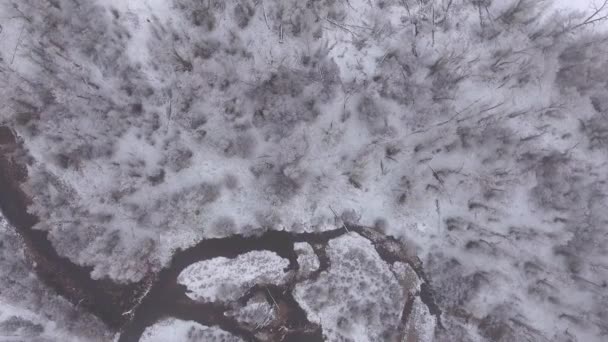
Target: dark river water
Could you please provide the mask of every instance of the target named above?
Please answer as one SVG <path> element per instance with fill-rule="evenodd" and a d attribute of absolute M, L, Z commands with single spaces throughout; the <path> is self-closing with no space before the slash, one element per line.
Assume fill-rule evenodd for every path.
<path fill-rule="evenodd" d="M 421 278 L 426 280 L 419 264 L 408 259 L 404 251 L 394 247 L 400 245 L 396 240 L 384 236 L 368 228 L 356 226 L 315 233 L 294 233 L 282 231 L 268 231 L 260 235 L 250 236 L 235 236 L 219 239 L 204 240 L 192 247 L 177 252 L 169 265 L 158 274 L 149 276 L 140 282 L 132 284 L 118 284 L 107 279 L 94 281 L 90 276 L 91 268 L 77 265 L 66 258 L 59 256 L 48 239 L 46 232 L 32 228 L 39 220 L 26 211 L 30 202 L 19 186 L 27 177 L 26 169 L 13 158 L 18 149 L 16 139 L 8 128 L 0 126 L 0 210 L 22 238 L 29 253 L 36 263 L 35 271 L 45 284 L 67 299 L 97 316 L 113 330 L 121 332 L 119 342 L 138 341 L 145 329 L 161 319 L 171 317 L 194 321 L 207 326 L 216 326 L 248 341 L 302 341 L 310 342 L 323 341 L 321 327 L 309 321 L 306 314 L 292 296 L 292 291 L 296 283 L 295 277 L 283 285 L 256 285 L 234 303 L 199 303 L 186 296 L 186 288 L 176 282 L 182 270 L 193 263 L 218 257 L 234 258 L 241 254 L 253 251 L 271 251 L 290 261 L 286 271 L 297 271 L 298 265 L 293 243 L 306 241 L 313 247 L 320 261 L 320 268 L 307 279 L 314 278 L 330 266 L 324 249 L 328 241 L 352 230 L 372 241 L 381 257 L 388 263 L 399 261 L 407 262 L 414 268 Z M 276 303 L 278 313 L 275 323 L 255 331 L 223 313 L 242 306 L 257 293 L 265 296 L 270 304 Z M 420 295 L 432 314 L 440 317 L 441 312 L 434 302 L 430 287 L 425 282 Z M 405 305 L 404 312 L 411 309 L 411 299 Z"/>

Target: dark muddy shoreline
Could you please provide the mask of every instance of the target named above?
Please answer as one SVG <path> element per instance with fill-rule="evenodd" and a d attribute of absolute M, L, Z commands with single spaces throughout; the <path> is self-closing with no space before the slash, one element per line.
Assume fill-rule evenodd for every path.
<path fill-rule="evenodd" d="M 164 318 L 172 317 L 195 321 L 204 325 L 216 326 L 248 341 L 323 341 L 322 330 L 320 326 L 309 321 L 304 311 L 292 296 L 292 291 L 297 282 L 315 278 L 330 266 L 325 250 L 329 241 L 348 232 L 356 232 L 371 241 L 382 259 L 388 263 L 399 261 L 408 263 L 425 283 L 419 295 L 432 314 L 437 317 L 439 325 L 441 312 L 433 300 L 433 293 L 423 272 L 419 260 L 410 260 L 402 244 L 371 229 L 359 226 L 346 226 L 336 230 L 314 233 L 293 233 L 282 231 L 268 231 L 260 235 L 248 236 L 233 236 L 225 238 L 204 240 L 192 247 L 176 252 L 169 266 L 156 275 L 150 275 L 140 282 L 126 285 L 113 282 L 109 279 L 95 280 L 89 276 L 93 268 L 79 266 L 58 254 L 48 239 L 46 232 L 33 229 L 39 219 L 26 211 L 30 201 L 20 186 L 27 178 L 26 168 L 18 162 L 19 143 L 9 128 L 0 126 L 0 210 L 22 238 L 28 255 L 34 264 L 35 271 L 45 284 L 70 301 L 98 317 L 113 331 L 120 331 L 120 342 L 136 342 L 147 327 Z M 271 251 L 290 261 L 286 271 L 297 271 L 299 266 L 293 245 L 298 242 L 307 242 L 312 246 L 320 261 L 320 268 L 304 279 L 294 277 L 284 285 L 278 286 L 255 285 L 241 298 L 229 304 L 195 302 L 186 296 L 185 287 L 177 283 L 177 278 L 183 269 L 193 263 L 218 257 L 234 258 L 241 254 L 253 251 Z M 260 330 L 251 329 L 223 313 L 243 306 L 255 294 L 262 294 L 271 305 L 276 301 L 278 314 L 276 322 Z M 404 305 L 404 321 L 409 315 L 413 299 L 411 296 Z"/>

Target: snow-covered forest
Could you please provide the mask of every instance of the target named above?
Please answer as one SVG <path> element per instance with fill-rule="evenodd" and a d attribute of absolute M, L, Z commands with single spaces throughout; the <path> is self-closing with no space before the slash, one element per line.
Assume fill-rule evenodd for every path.
<path fill-rule="evenodd" d="M 608 339 L 608 31 L 603 25 L 608 16 L 608 1 L 594 1 L 583 11 L 558 8 L 548 0 L 3 0 L 0 9 L 0 127 L 9 128 L 19 146 L 9 156 L 26 167 L 28 176 L 20 186 L 30 200 L 28 212 L 39 219 L 33 228 L 46 233 L 56 252 L 78 266 L 90 267 L 91 277 L 126 284 L 143 281 L 169 265 L 175 252 L 207 239 L 256 235 L 267 231 L 322 232 L 352 225 L 369 227 L 399 240 L 421 263 L 443 317 L 432 334 L 417 336 L 422 341 L 600 341 Z M 18 234 L 3 223 L 0 245 L 3 290 L 0 294 L 0 331 L 36 329 L 40 341 L 57 340 L 60 333 L 76 341 L 107 341 L 112 332 L 91 315 L 50 292 L 36 278 L 19 245 Z M 369 341 L 354 328 L 348 333 L 323 336 L 330 341 Z M 19 316 L 38 318 L 22 328 L 4 328 Z M 264 266 L 284 267 L 285 259 L 268 259 Z M 213 258 L 204 268 L 230 268 Z M 192 324 L 182 322 L 176 325 L 192 331 Z M 219 281 L 232 273 L 215 275 Z"/>

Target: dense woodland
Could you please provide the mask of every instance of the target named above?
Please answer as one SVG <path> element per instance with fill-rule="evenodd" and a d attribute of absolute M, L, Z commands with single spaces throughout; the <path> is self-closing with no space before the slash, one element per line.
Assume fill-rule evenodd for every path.
<path fill-rule="evenodd" d="M 34 229 L 45 230 L 58 253 L 80 265 L 93 266 L 92 276 L 122 283 L 137 281 L 167 265 L 174 251 L 206 238 L 256 234 L 265 230 L 320 231 L 342 226 L 344 222 L 374 227 L 399 239 L 420 257 L 446 318 L 434 338 L 444 341 L 601 341 L 608 338 L 608 59 L 608 31 L 601 26 L 608 15 L 608 1 L 599 1 L 586 14 L 552 10 L 550 1 L 532 0 L 158 0 L 125 2 L 117 0 L 3 0 L 0 12 L 0 125 L 13 129 L 24 149 L 15 157 L 27 165 L 29 176 L 23 187 L 33 201 L 29 211 L 41 220 Z M 2 304 L 69 312 L 76 310 L 40 288 L 13 241 L 18 238 L 6 228 L 0 246 L 2 269 Z M 1 331 L 40 331 L 38 324 L 1 314 Z M 57 313 L 46 316 L 62 325 L 76 324 Z M 23 298 L 17 282 L 37 296 Z"/>

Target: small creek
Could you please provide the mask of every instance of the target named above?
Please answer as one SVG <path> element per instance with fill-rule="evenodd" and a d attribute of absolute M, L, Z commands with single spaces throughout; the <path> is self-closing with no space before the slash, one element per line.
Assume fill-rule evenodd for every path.
<path fill-rule="evenodd" d="M 328 241 L 349 232 L 355 232 L 372 241 L 382 259 L 389 263 L 400 261 L 409 263 L 425 282 L 420 295 L 421 299 L 439 320 L 441 312 L 433 300 L 433 293 L 419 264 L 408 259 L 403 250 L 396 249 L 397 241 L 364 227 L 352 226 L 316 233 L 296 233 L 281 231 L 269 231 L 257 236 L 233 236 L 225 238 L 204 240 L 192 247 L 176 252 L 169 266 L 157 274 L 149 276 L 137 283 L 127 285 L 115 283 L 108 279 L 98 280 L 90 279 L 91 268 L 77 265 L 57 253 L 48 239 L 46 232 L 32 229 L 39 219 L 26 211 L 30 201 L 19 185 L 26 180 L 27 172 L 12 156 L 18 149 L 18 143 L 9 128 L 0 126 L 0 210 L 22 238 L 27 251 L 36 264 L 35 271 L 45 284 L 73 303 L 82 307 L 98 317 L 112 329 L 121 332 L 119 342 L 137 342 L 147 327 L 164 318 L 173 317 L 185 320 L 191 320 L 207 326 L 216 326 L 248 341 L 258 341 L 259 331 L 254 331 L 231 317 L 224 315 L 226 311 L 245 305 L 248 299 L 257 294 L 263 294 L 271 304 L 275 302 L 278 307 L 277 323 L 264 328 L 264 336 L 270 336 L 269 340 L 301 341 L 314 342 L 323 340 L 321 327 L 309 321 L 304 311 L 292 296 L 292 290 L 298 281 L 294 279 L 281 286 L 256 285 L 249 290 L 246 295 L 233 303 L 198 303 L 187 297 L 185 287 L 177 283 L 177 278 L 183 269 L 194 263 L 218 257 L 234 258 L 243 253 L 266 250 L 274 252 L 289 261 L 288 271 L 296 271 L 299 267 L 293 245 L 297 242 L 307 242 L 313 247 L 320 261 L 320 268 L 311 274 L 308 279 L 316 277 L 330 266 L 325 251 Z M 404 314 L 411 309 L 411 300 L 404 304 Z"/>

